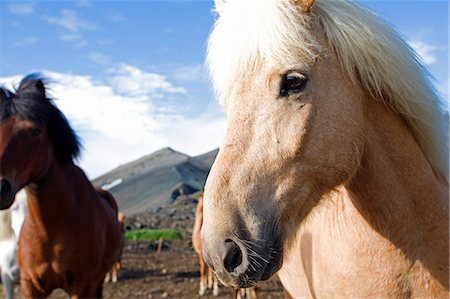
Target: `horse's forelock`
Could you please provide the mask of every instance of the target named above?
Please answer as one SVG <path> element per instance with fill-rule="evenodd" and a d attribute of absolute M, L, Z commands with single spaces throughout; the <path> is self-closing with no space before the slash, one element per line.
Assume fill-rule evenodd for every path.
<path fill-rule="evenodd" d="M 249 69 L 262 64 L 280 64 L 290 57 L 295 57 L 299 53 L 294 53 L 294 49 L 301 53 L 305 60 L 314 60 L 318 54 L 318 46 L 309 31 L 310 14 L 303 14 L 293 1 L 264 1 L 256 3 L 251 1 L 228 1 L 220 7 L 220 15 L 211 34 L 209 39 L 207 60 L 216 92 L 219 96 L 226 94 L 238 77 L 242 77 L 248 74 Z"/>

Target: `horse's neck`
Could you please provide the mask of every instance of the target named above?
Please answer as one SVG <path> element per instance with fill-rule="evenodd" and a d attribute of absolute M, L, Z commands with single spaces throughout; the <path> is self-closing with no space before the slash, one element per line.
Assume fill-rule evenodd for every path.
<path fill-rule="evenodd" d="M 384 105 L 378 102 L 373 101 L 367 104 L 367 140 L 360 166 L 354 178 L 346 186 L 348 196 L 352 203 L 369 224 L 382 235 L 403 251 L 410 259 L 432 259 L 425 262 L 435 263 L 448 261 L 449 222 L 448 197 L 448 182 L 436 175 L 403 119 L 386 109 Z"/>
<path fill-rule="evenodd" d="M 69 163 L 62 165 L 55 161 L 50 167 L 48 172 L 37 182 L 26 186 L 26 191 L 29 215 L 32 221 L 44 232 L 57 227 L 60 220 L 66 218 L 71 214 L 76 213 L 77 205 L 76 201 L 77 199 L 74 195 L 74 184 L 79 179 L 77 174 L 76 167 L 73 163 Z"/>
<path fill-rule="evenodd" d="M 436 176 L 404 121 L 399 117 L 387 110 L 382 103 L 373 101 L 367 105 L 367 140 L 359 168 L 352 179 L 322 197 L 322 204 L 317 206 L 315 211 L 310 212 L 308 221 L 304 221 L 297 231 L 296 236 L 288 249 L 280 275 L 283 285 L 294 294 L 305 294 L 301 297 L 314 297 L 315 292 L 318 297 L 348 297 L 351 292 L 357 297 L 384 297 L 388 296 L 409 297 L 408 293 L 412 289 L 412 296 L 434 298 L 449 286 L 448 278 L 449 274 L 449 243 L 448 184 Z M 330 290 L 329 285 L 339 285 L 338 289 Z"/>

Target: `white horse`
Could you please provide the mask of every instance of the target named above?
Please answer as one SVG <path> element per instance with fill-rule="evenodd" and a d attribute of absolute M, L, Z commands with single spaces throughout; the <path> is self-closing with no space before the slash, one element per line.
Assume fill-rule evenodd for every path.
<path fill-rule="evenodd" d="M 0 211 L 0 267 L 1 279 L 5 289 L 7 299 L 12 299 L 14 296 L 14 283 L 18 283 L 19 279 L 19 269 L 17 259 L 18 240 L 21 227 L 25 216 L 27 212 L 27 205 L 25 192 L 22 189 L 16 196 L 16 200 L 10 209 Z"/>

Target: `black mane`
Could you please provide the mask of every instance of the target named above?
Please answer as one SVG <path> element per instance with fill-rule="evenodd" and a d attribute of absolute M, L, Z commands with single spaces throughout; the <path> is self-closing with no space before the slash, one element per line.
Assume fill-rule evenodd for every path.
<path fill-rule="evenodd" d="M 32 74 L 23 78 L 15 92 L 12 92 L 6 88 L 0 87 L 0 122 L 5 119 L 14 115 L 18 115 L 23 119 L 29 120 L 33 122 L 47 125 L 48 132 L 53 145 L 56 157 L 62 163 L 68 162 L 79 157 L 81 146 L 79 138 L 70 125 L 68 121 L 62 113 L 54 104 L 51 99 L 47 98 L 45 92 L 44 80 L 39 74 Z"/>

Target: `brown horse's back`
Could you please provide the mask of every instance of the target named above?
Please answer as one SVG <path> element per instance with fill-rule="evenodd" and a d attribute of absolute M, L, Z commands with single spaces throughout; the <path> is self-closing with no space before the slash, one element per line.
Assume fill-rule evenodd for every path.
<path fill-rule="evenodd" d="M 101 188 L 95 188 L 96 193 L 102 198 L 106 200 L 111 206 L 116 213 L 117 214 L 119 213 L 118 208 L 117 202 L 116 201 L 112 194 L 105 190 Z M 123 215 L 122 216 L 123 218 Z"/>

